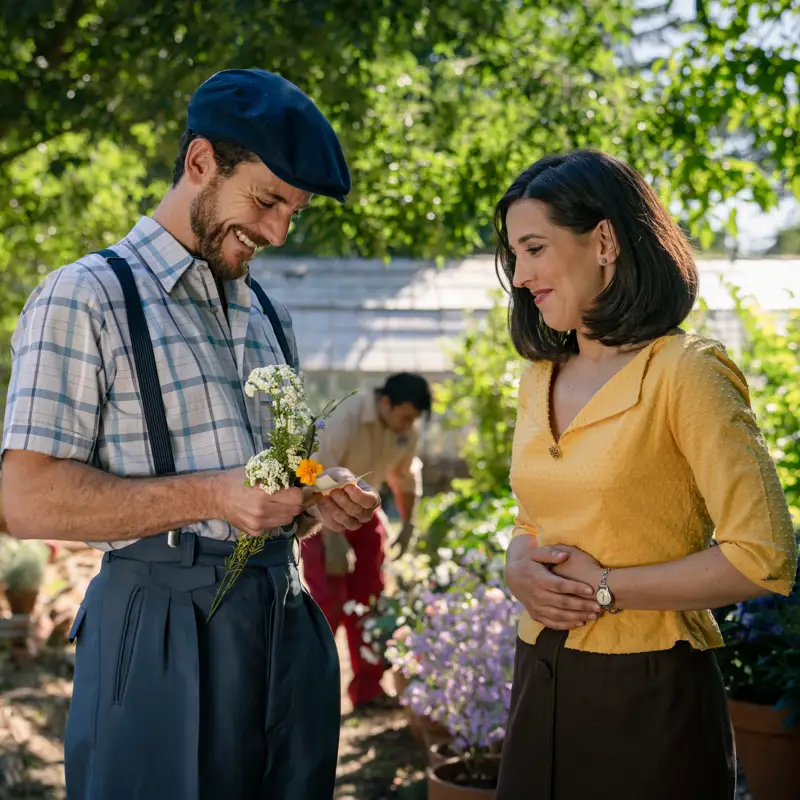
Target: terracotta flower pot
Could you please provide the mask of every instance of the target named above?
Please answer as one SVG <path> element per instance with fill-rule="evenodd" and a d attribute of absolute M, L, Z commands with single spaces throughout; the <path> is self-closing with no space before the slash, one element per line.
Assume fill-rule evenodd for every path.
<path fill-rule="evenodd" d="M 447 728 L 438 723 L 434 722 L 428 717 L 415 715 L 422 734 L 422 742 L 427 745 L 427 742 L 433 742 L 450 740 L 451 736 Z"/>
<path fill-rule="evenodd" d="M 450 759 L 437 766 L 428 768 L 428 800 L 495 800 L 497 773 L 499 769 L 499 758 L 493 758 L 489 760 L 491 776 L 485 776 L 481 782 L 484 786 L 469 786 L 469 775 L 463 762 L 459 759 Z"/>
<path fill-rule="evenodd" d="M 800 770 L 797 765 L 800 760 L 800 727 L 789 731 L 783 726 L 784 713 L 767 706 L 740 701 L 730 700 L 729 705 L 732 723 L 734 728 L 737 753 L 742 763 L 748 786 L 755 800 L 797 800 L 800 796 Z"/>
<path fill-rule="evenodd" d="M 426 735 L 426 742 L 428 754 L 428 762 L 431 767 L 435 767 L 447 761 L 458 757 L 457 753 L 452 746 L 453 737 L 449 733 L 444 737 L 438 738 L 430 735 Z M 493 757 L 500 758 L 502 747 L 501 745 L 497 745 L 492 748 Z"/>
<path fill-rule="evenodd" d="M 456 752 L 452 749 L 449 741 L 445 740 L 428 744 L 428 762 L 431 767 L 437 767 L 452 759 L 457 758 Z"/>
<path fill-rule="evenodd" d="M 418 715 L 407 706 L 404 710 L 409 722 L 409 726 L 414 739 L 427 747 L 432 743 L 451 739 L 447 729 L 425 717 Z M 410 683 L 409 679 L 399 670 L 392 670 L 392 676 L 395 692 L 398 698 L 402 696 Z"/>
<path fill-rule="evenodd" d="M 12 614 L 20 614 L 29 615 L 33 612 L 39 592 L 39 588 L 30 590 L 24 589 L 11 589 L 6 586 L 5 593 Z"/>
<path fill-rule="evenodd" d="M 417 715 L 413 713 L 407 706 L 404 710 L 409 724 L 409 729 L 415 741 L 416 741 L 424 746 L 424 732 Z"/>
<path fill-rule="evenodd" d="M 409 722 L 409 726 L 413 737 L 421 744 L 427 747 L 429 742 L 434 742 L 449 739 L 450 735 L 446 728 L 437 723 L 433 722 L 427 717 L 419 715 L 406 706 L 404 709 Z"/>

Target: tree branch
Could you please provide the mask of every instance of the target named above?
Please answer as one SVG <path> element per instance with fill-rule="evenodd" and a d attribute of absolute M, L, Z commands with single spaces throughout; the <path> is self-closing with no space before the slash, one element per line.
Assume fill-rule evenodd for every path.
<path fill-rule="evenodd" d="M 80 19 L 93 3 L 93 0 L 71 0 L 63 22 L 52 31 L 45 41 L 37 44 L 36 51 L 39 57 L 44 57 L 50 69 L 60 65 L 66 57 L 65 46 L 74 32 Z"/>
<path fill-rule="evenodd" d="M 0 166 L 10 162 L 28 152 L 39 145 L 54 140 L 66 132 L 62 129 L 35 141 L 29 141 L 25 144 L 7 153 L 0 153 Z M 74 126 L 69 129 L 70 133 L 80 131 L 78 127 Z"/>
<path fill-rule="evenodd" d="M 697 19 L 707 32 L 712 28 L 711 23 L 706 6 L 705 0 L 695 0 L 695 7 Z"/>
<path fill-rule="evenodd" d="M 678 30 L 687 27 L 691 24 L 689 21 L 678 18 L 671 18 L 663 23 L 655 27 L 640 31 L 635 33 L 633 38 L 640 39 L 661 34 L 666 31 L 672 29 Z"/>
<path fill-rule="evenodd" d="M 642 7 L 636 9 L 636 14 L 637 18 L 642 19 L 669 13 L 672 10 L 673 0 L 667 0 L 667 1 L 654 6 Z"/>

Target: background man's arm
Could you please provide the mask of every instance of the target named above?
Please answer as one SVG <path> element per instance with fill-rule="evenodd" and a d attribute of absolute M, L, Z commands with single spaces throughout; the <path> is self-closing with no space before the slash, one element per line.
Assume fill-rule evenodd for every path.
<path fill-rule="evenodd" d="M 387 482 L 393 494 L 403 525 L 395 543 L 399 545 L 401 556 L 408 548 L 414 533 L 414 514 L 417 503 L 422 494 L 421 471 L 421 460 L 415 455 L 418 448 L 418 435 L 413 431 L 407 447 L 400 461 L 387 477 Z"/>

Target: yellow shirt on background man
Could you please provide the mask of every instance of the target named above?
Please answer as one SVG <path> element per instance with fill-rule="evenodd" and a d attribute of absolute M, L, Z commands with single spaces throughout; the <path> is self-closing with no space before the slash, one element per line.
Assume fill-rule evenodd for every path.
<path fill-rule="evenodd" d="M 778 477 L 750 406 L 746 380 L 718 342 L 687 334 L 662 337 L 649 344 L 599 390 L 556 442 L 550 423 L 550 390 L 554 364 L 544 361 L 529 364 L 521 378 L 510 482 L 520 505 L 515 536 L 533 532 L 540 546 L 563 544 L 581 548 L 605 567 L 622 568 L 673 561 L 711 546 L 713 534 L 729 562 L 752 581 L 784 596 L 791 591 L 796 569 L 797 553 L 792 523 Z M 699 649 L 720 646 L 723 640 L 710 610 L 684 612 L 627 610 L 615 615 L 604 614 L 569 633 L 566 647 L 590 652 L 618 654 L 669 649 L 680 639 Z M 518 632 L 523 641 L 533 644 L 543 627 L 524 613 Z"/>
<path fill-rule="evenodd" d="M 419 437 L 416 427 L 406 434 L 399 435 L 389 430 L 379 419 L 375 392 L 356 395 L 344 401 L 334 412 L 319 435 L 320 447 L 315 457 L 327 468 L 334 465 L 344 467 L 357 476 L 367 473 L 366 481 L 378 490 L 386 481 L 403 494 L 421 494 L 421 476 L 415 458 Z"/>

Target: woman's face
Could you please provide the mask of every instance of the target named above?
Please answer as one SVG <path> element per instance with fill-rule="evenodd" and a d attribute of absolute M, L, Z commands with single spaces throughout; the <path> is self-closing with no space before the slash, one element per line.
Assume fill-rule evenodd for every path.
<path fill-rule="evenodd" d="M 615 250 L 609 225 L 603 222 L 593 231 L 581 236 L 575 235 L 571 230 L 554 225 L 549 218 L 547 205 L 537 200 L 520 200 L 513 203 L 508 210 L 506 222 L 509 244 L 516 257 L 513 285 L 517 288 L 530 291 L 546 325 L 552 329 L 561 332 L 581 329 L 583 315 L 591 309 L 597 297 L 606 287 L 613 276 Z"/>

